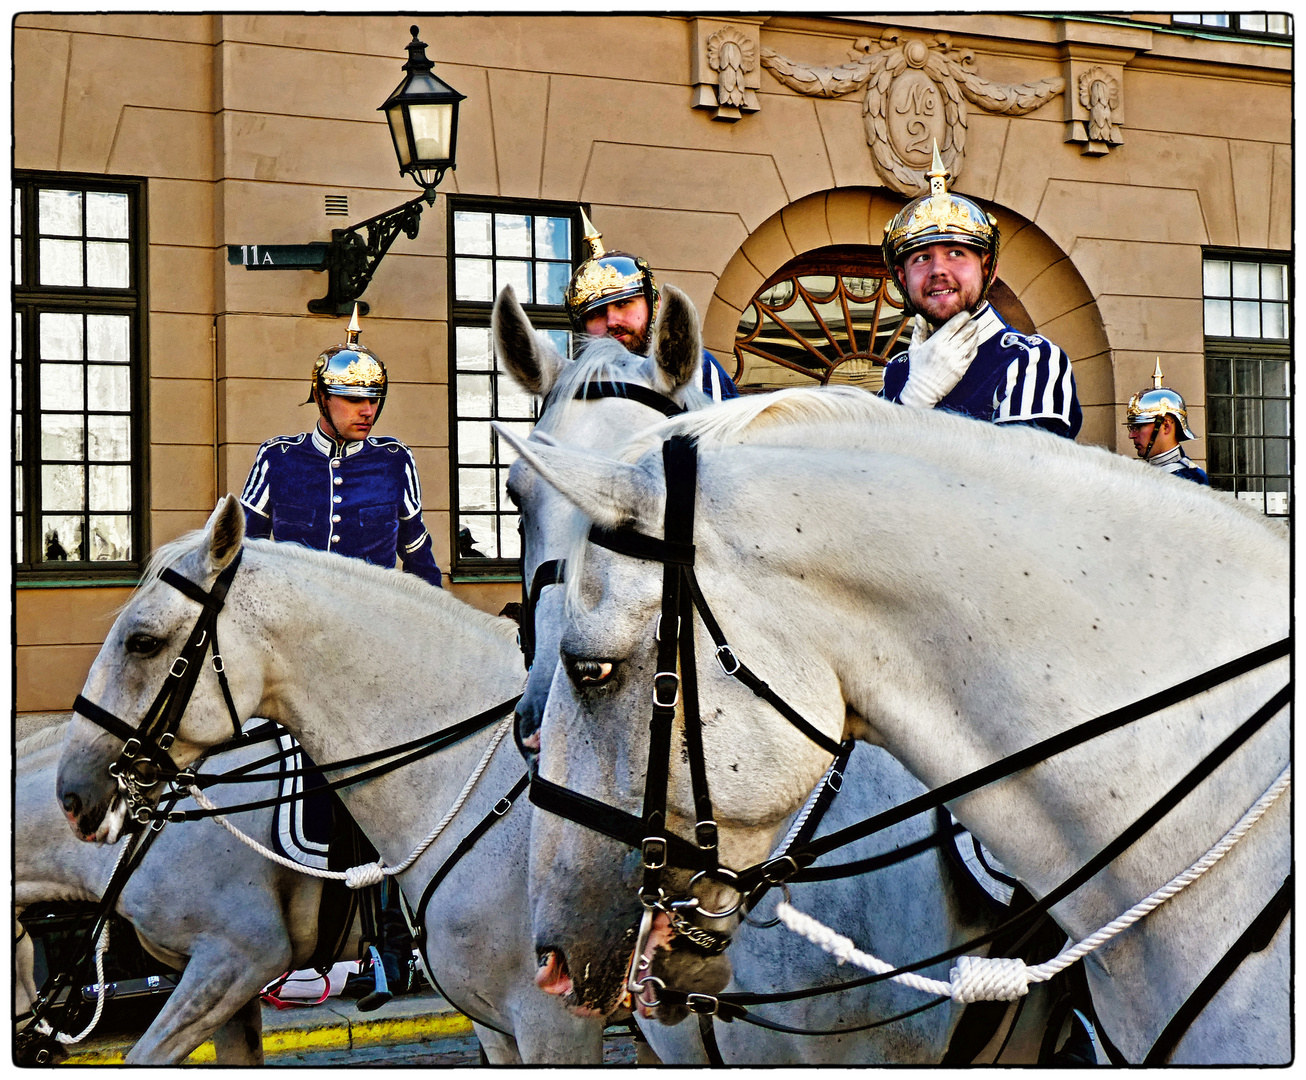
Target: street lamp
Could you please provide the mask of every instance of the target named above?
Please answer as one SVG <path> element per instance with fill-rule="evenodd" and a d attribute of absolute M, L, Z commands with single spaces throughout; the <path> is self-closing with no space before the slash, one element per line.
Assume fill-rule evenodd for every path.
<path fill-rule="evenodd" d="M 407 74 L 378 111 L 385 111 L 402 175 L 409 174 L 423 191 L 417 198 L 394 209 L 345 229 L 333 229 L 331 242 L 325 246 L 324 264 L 329 276 L 328 295 L 308 302 L 308 310 L 316 314 L 348 315 L 354 301 L 362 294 L 389 248 L 401 231 L 411 240 L 417 238 L 423 205 L 434 205 L 437 187 L 447 170 L 455 167 L 459 103 L 466 97 L 432 74 L 433 63 L 425 55 L 426 44 L 418 39 L 418 26 L 411 26 L 412 41 L 407 44 L 408 60 L 401 69 Z M 360 310 L 366 315 L 367 304 L 360 304 Z M 359 234 L 366 229 L 366 240 Z"/>

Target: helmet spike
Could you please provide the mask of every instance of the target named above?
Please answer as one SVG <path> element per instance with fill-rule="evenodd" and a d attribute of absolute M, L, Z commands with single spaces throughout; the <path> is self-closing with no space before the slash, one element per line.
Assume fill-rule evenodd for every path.
<path fill-rule="evenodd" d="M 950 172 L 944 167 L 936 139 L 933 144 L 932 164 L 930 170 L 926 175 L 930 181 L 931 196 L 947 195 L 946 181 L 951 177 Z"/>
<path fill-rule="evenodd" d="M 359 321 L 359 304 L 355 301 L 349 326 L 347 328 L 347 340 L 346 347 L 352 348 L 358 344 L 358 338 L 361 331 L 361 327 Z"/>
<path fill-rule="evenodd" d="M 584 233 L 583 237 L 589 248 L 589 258 L 595 260 L 603 258 L 606 252 L 601 240 L 602 235 L 592 223 L 582 207 L 581 214 Z"/>
<path fill-rule="evenodd" d="M 1163 384 L 1163 377 L 1158 355 L 1156 362 L 1155 369 L 1152 377 L 1154 389 L 1161 389 Z"/>

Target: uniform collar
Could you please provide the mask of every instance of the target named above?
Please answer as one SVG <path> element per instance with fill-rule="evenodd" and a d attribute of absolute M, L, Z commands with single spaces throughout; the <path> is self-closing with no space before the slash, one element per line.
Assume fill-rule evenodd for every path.
<path fill-rule="evenodd" d="M 985 341 L 998 333 L 1009 329 L 1003 320 L 989 302 L 985 301 L 981 307 L 974 315 L 974 320 L 979 328 L 979 341 Z"/>
<path fill-rule="evenodd" d="M 351 456 L 361 451 L 367 440 L 351 442 L 339 442 L 329 437 L 323 433 L 320 426 L 315 424 L 311 434 L 311 440 L 314 447 L 325 456 L 334 458 Z"/>
<path fill-rule="evenodd" d="M 1173 464 L 1180 464 L 1184 463 L 1186 457 L 1181 446 L 1177 446 L 1162 454 L 1156 455 L 1149 459 L 1149 463 L 1154 466 L 1161 467 L 1166 467 Z"/>

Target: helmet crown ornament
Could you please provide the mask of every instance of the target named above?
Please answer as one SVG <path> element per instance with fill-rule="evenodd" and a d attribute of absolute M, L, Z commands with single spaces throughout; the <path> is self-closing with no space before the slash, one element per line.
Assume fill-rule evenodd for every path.
<path fill-rule="evenodd" d="M 961 244 L 990 257 L 981 292 L 981 300 L 986 296 L 995 274 L 1000 238 L 996 218 L 970 199 L 948 191 L 947 184 L 952 175 L 943 165 L 936 140 L 934 144 L 932 166 L 926 174 L 930 183 L 930 192 L 911 201 L 892 218 L 886 227 L 882 244 L 883 257 L 891 273 L 909 252 L 938 243 Z M 903 297 L 907 313 L 917 313 L 908 297 Z"/>
<path fill-rule="evenodd" d="M 1132 397 L 1128 405 L 1125 426 L 1130 427 L 1143 425 L 1160 419 L 1167 415 L 1173 416 L 1176 422 L 1178 442 L 1196 438 L 1188 426 L 1186 404 L 1182 396 L 1176 391 L 1163 385 L 1163 376 L 1158 357 L 1152 377 L 1153 385 L 1151 389 L 1141 391 Z"/>
<path fill-rule="evenodd" d="M 385 366 L 369 349 L 359 343 L 361 328 L 359 321 L 359 306 L 355 303 L 345 342 L 323 351 L 317 358 L 312 369 L 310 401 L 318 394 L 366 398 L 384 401 L 389 386 Z"/>
<path fill-rule="evenodd" d="M 650 324 L 655 320 L 659 293 L 658 285 L 649 265 L 643 258 L 620 251 L 607 251 L 602 242 L 602 236 L 582 209 L 581 214 L 585 240 L 590 252 L 574 274 L 567 288 L 564 300 L 573 327 L 579 331 L 584 329 L 585 317 L 590 311 L 616 301 L 643 295 L 649 304 Z"/>

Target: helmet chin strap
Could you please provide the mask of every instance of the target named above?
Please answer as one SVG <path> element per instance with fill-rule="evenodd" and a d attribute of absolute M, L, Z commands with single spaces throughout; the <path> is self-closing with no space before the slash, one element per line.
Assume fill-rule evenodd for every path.
<path fill-rule="evenodd" d="M 329 430 L 329 434 L 337 445 L 343 448 L 348 443 L 340 434 L 330 416 L 326 403 L 326 398 L 330 395 L 326 395 L 315 389 L 314 396 L 319 408 L 320 418 Z"/>
<path fill-rule="evenodd" d="M 1159 417 L 1152 422 L 1152 432 L 1145 450 L 1139 455 L 1145 460 L 1149 460 L 1155 443 L 1162 425 L 1164 421 L 1164 417 Z"/>

